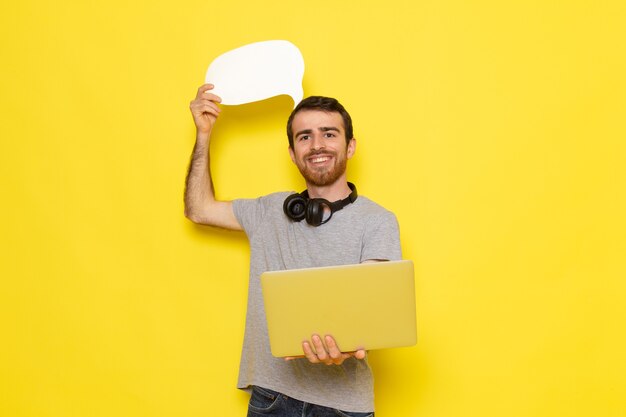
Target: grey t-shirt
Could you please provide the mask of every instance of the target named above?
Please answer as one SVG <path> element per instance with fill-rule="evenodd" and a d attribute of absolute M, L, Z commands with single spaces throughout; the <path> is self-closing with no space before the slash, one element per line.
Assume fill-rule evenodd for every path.
<path fill-rule="evenodd" d="M 327 366 L 323 364 L 310 364 L 307 359 L 286 360 L 271 355 L 259 275 L 266 271 L 328 266 L 360 263 L 367 260 L 401 260 L 398 224 L 395 215 L 367 198 L 360 195 L 355 202 L 334 213 L 329 222 L 317 227 L 311 226 L 305 221 L 293 222 L 283 213 L 283 202 L 290 193 L 280 192 L 254 199 L 241 199 L 233 201 L 234 213 L 247 234 L 251 247 L 249 287 L 245 334 L 239 373 L 238 388 L 247 389 L 253 384 L 280 392 L 298 400 L 346 411 L 359 412 L 374 412 L 373 381 L 371 370 L 366 360 L 348 359 L 340 366 Z M 346 294 L 346 302 L 350 302 L 350 294 Z"/>

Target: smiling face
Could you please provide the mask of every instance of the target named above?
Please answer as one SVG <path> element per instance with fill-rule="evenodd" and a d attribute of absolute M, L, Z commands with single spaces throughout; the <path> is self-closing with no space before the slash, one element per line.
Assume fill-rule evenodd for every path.
<path fill-rule="evenodd" d="M 341 178 L 345 179 L 347 160 L 353 156 L 355 148 L 355 139 L 350 139 L 346 145 L 345 132 L 341 115 L 336 112 L 328 112 L 316 110 L 302 110 L 295 115 L 291 126 L 293 134 L 293 148 L 289 148 L 290 156 L 307 183 L 318 187 L 331 185 Z"/>

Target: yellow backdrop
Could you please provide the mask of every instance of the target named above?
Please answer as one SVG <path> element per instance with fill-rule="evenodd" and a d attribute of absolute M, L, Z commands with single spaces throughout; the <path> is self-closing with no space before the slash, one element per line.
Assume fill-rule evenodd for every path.
<path fill-rule="evenodd" d="M 183 217 L 183 182 L 195 135 L 188 107 L 213 57 L 256 40 L 287 39 L 299 46 L 305 59 L 304 93 L 337 96 L 353 114 L 359 147 L 348 173 L 361 192 L 393 210 L 399 218 L 404 256 L 417 262 L 419 344 L 415 347 L 370 353 L 375 372 L 378 415 L 443 417 L 626 416 L 626 308 L 626 149 L 625 142 L 626 7 L 624 1 L 485 1 L 429 0 L 277 2 L 203 1 L 111 1 L 51 2 L 30 0 L 3 5 L 0 15 L 1 175 L 3 195 L 0 248 L 0 413 L 3 417 L 120 416 L 245 416 L 247 395 L 235 389 L 244 317 L 249 253 L 244 235 L 194 226 Z M 285 96 L 259 103 L 224 109 L 213 145 L 215 185 L 221 198 L 253 197 L 276 190 L 300 189 L 304 186 L 288 158 L 284 124 L 292 104 Z"/>

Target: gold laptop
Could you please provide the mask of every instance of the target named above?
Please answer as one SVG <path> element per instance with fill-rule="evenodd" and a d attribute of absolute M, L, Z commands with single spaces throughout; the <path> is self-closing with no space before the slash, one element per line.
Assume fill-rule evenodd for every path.
<path fill-rule="evenodd" d="M 310 339 L 312 334 L 333 335 L 341 351 L 367 350 L 415 345 L 417 340 L 414 273 L 412 260 L 402 260 L 327 267 L 266 272 L 260 275 L 272 354 L 277 357 L 303 355 L 302 342 Z"/>

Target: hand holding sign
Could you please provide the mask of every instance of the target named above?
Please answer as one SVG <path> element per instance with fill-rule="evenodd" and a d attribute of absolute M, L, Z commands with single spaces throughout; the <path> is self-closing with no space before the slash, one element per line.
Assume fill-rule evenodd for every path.
<path fill-rule="evenodd" d="M 213 92 L 222 99 L 221 104 L 235 105 L 253 102 L 284 94 L 291 96 L 294 101 L 294 108 L 303 98 L 302 80 L 304 72 L 304 60 L 298 48 L 290 42 L 282 40 L 274 40 L 255 43 L 243 46 L 227 52 L 219 56 L 210 64 L 205 77 L 206 82 L 215 85 Z"/>

